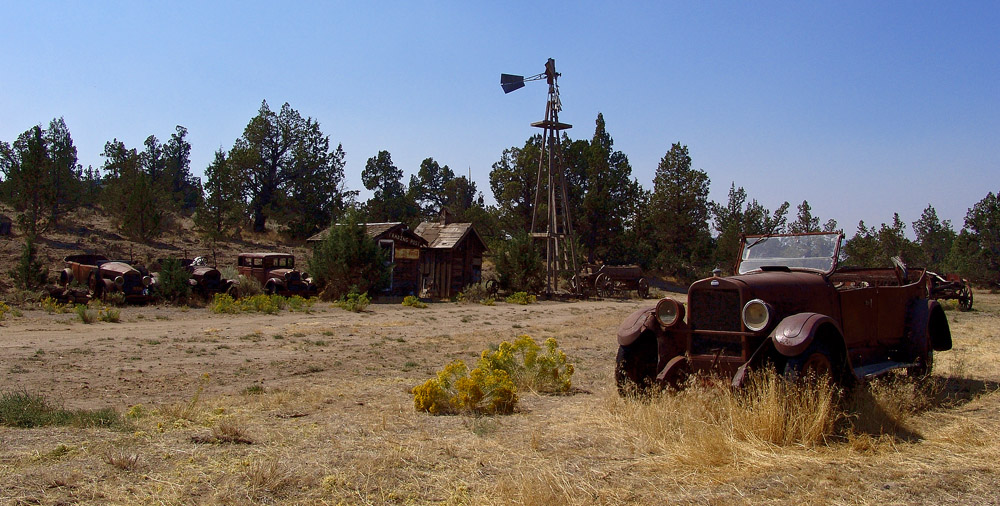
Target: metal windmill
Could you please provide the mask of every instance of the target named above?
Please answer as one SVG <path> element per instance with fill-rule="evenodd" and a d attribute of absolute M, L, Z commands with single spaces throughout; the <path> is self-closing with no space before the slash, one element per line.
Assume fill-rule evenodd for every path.
<path fill-rule="evenodd" d="M 555 71 L 555 60 L 550 58 L 546 63 L 544 72 L 527 78 L 517 75 L 501 74 L 501 86 L 506 94 L 524 86 L 524 82 L 546 79 L 549 88 L 544 121 L 532 122 L 531 126 L 543 129 L 530 236 L 546 240 L 546 295 L 550 296 L 558 289 L 560 272 L 577 273 L 575 243 L 567 191 L 563 159 L 559 139 L 559 131 L 570 129 L 572 125 L 558 122 L 558 114 L 562 107 L 559 97 L 558 78 L 560 74 Z M 545 230 L 541 231 L 539 212 L 543 181 L 543 175 L 546 179 L 548 214 L 544 222 Z"/>

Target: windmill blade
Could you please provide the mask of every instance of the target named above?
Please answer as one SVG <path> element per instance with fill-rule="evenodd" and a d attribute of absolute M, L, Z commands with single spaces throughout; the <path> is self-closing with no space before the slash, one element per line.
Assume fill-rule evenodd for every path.
<path fill-rule="evenodd" d="M 524 77 L 519 75 L 501 74 L 501 79 L 500 83 L 505 94 L 509 93 L 520 88 L 524 87 Z"/>

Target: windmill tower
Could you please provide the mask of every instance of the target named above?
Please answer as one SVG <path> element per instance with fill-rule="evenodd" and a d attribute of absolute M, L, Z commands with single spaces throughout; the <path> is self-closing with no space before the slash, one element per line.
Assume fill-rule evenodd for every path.
<path fill-rule="evenodd" d="M 524 82 L 546 79 L 549 88 L 544 121 L 532 122 L 531 126 L 543 129 L 530 234 L 533 238 L 546 240 L 546 295 L 551 296 L 559 290 L 560 273 L 576 274 L 578 270 L 576 262 L 575 242 L 565 176 L 565 166 L 558 133 L 573 126 L 559 121 L 558 114 L 562 108 L 559 96 L 558 78 L 560 74 L 556 72 L 554 59 L 549 58 L 545 65 L 545 72 L 527 78 L 515 75 L 501 74 L 501 86 L 506 94 L 524 86 Z M 547 193 L 546 205 L 547 217 L 540 217 L 543 183 Z"/>

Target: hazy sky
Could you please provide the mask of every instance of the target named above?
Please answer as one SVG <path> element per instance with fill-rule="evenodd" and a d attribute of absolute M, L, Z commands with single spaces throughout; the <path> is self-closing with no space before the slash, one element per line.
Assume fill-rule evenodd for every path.
<path fill-rule="evenodd" d="M 772 210 L 786 200 L 794 207 L 805 198 L 823 221 L 832 217 L 852 236 L 859 219 L 876 226 L 899 212 L 908 227 L 930 203 L 959 230 L 967 209 L 1000 186 L 1000 2 L 762 2 L 186 2 L 29 2 L 0 0 L 0 140 L 10 142 L 31 126 L 64 116 L 78 150 L 81 165 L 101 167 L 104 143 L 116 138 L 139 150 L 150 134 L 166 142 L 177 124 L 188 128 L 193 173 L 200 176 L 218 148 L 229 149 L 265 99 L 274 111 L 284 103 L 319 121 L 324 132 L 347 152 L 347 186 L 363 191 L 360 175 L 367 159 L 386 149 L 408 180 L 427 156 L 471 177 L 490 202 L 488 173 L 505 148 L 520 145 L 539 130 L 528 125 L 543 118 L 547 87 L 541 81 L 505 96 L 498 85 L 500 72 L 528 75 L 542 72 L 547 57 L 556 59 L 563 107 L 560 120 L 575 126 L 566 132 L 573 138 L 592 138 L 596 116 L 602 112 L 617 149 L 627 154 L 637 181 L 650 189 L 657 164 L 675 141 L 688 146 L 694 165 L 711 176 L 711 200 L 725 202 L 731 182 Z"/>

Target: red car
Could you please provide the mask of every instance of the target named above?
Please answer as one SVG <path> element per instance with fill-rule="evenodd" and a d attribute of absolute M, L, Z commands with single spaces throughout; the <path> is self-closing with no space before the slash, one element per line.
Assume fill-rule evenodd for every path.
<path fill-rule="evenodd" d="M 288 296 L 295 295 L 306 297 L 316 295 L 317 290 L 308 275 L 295 269 L 295 259 L 293 255 L 288 253 L 277 253 L 264 252 L 260 253 L 239 253 L 238 258 L 238 274 L 257 279 L 267 294 L 276 294 Z"/>
<path fill-rule="evenodd" d="M 836 233 L 745 236 L 734 276 L 702 279 L 689 286 L 687 304 L 665 297 L 654 307 L 636 311 L 619 326 L 615 381 L 621 394 L 654 386 L 677 386 L 692 372 L 706 372 L 733 378 L 734 386 L 741 385 L 749 369 L 771 366 L 791 377 L 827 374 L 843 385 L 901 368 L 914 375 L 929 373 L 934 351 L 951 350 L 952 342 L 948 321 L 940 304 L 929 297 L 927 273 L 922 269 L 909 269 L 897 257 L 892 268 L 841 268 L 838 264 L 842 234 Z"/>

